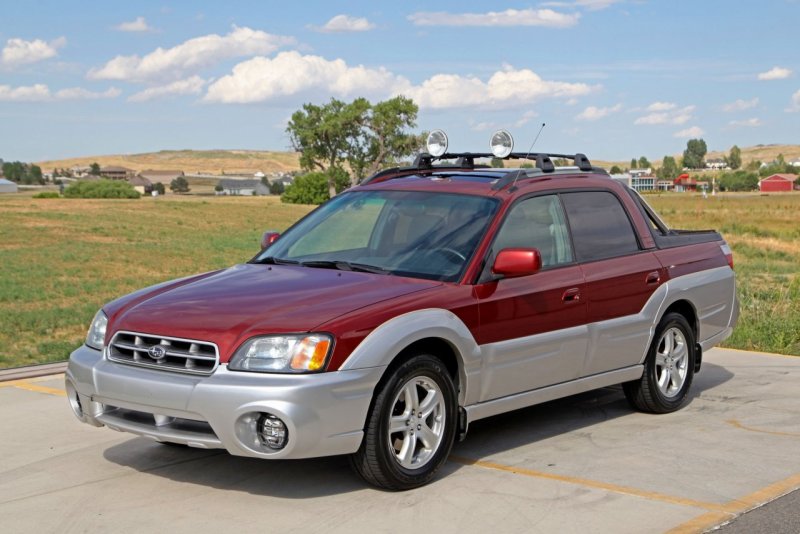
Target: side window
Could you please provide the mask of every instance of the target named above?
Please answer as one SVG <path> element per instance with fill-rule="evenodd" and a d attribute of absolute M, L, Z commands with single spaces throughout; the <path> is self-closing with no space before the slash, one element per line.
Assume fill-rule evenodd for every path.
<path fill-rule="evenodd" d="M 554 195 L 547 195 L 527 199 L 517 203 L 511 209 L 498 233 L 493 249 L 496 253 L 505 248 L 537 248 L 541 254 L 543 267 L 558 265 L 573 262 L 573 255 L 564 214 L 558 197 Z"/>
<path fill-rule="evenodd" d="M 639 250 L 638 243 L 632 226 L 623 207 L 615 196 L 608 192 L 581 192 L 563 194 L 562 198 L 571 228 L 577 261 L 590 261 L 629 254 Z"/>

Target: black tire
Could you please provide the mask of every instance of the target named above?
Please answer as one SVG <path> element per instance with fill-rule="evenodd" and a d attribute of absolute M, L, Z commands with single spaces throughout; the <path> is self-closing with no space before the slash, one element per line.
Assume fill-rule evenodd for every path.
<path fill-rule="evenodd" d="M 639 380 L 623 384 L 624 393 L 631 406 L 640 411 L 652 413 L 667 413 L 675 411 L 681 407 L 685 401 L 693 379 L 696 354 L 696 344 L 694 332 L 684 316 L 677 313 L 669 313 L 662 318 L 657 327 L 644 364 L 644 372 Z M 670 335 L 674 349 L 669 349 Z"/>
<path fill-rule="evenodd" d="M 447 459 L 454 441 L 457 419 L 457 397 L 453 380 L 442 362 L 436 357 L 425 354 L 419 354 L 402 363 L 377 390 L 366 423 L 364 438 L 358 451 L 350 457 L 351 464 L 357 474 L 370 484 L 389 490 L 407 490 L 427 484 Z M 415 404 L 426 409 L 422 413 L 412 412 L 414 403 L 405 401 L 412 389 L 419 400 Z M 396 424 L 400 419 L 405 428 L 391 434 L 389 426 L 393 416 Z M 433 390 L 441 392 L 441 400 L 435 394 L 428 398 Z M 423 415 L 428 408 L 432 410 L 429 415 Z M 426 405 L 425 399 L 429 400 L 433 407 Z M 419 465 L 411 465 L 416 458 Z M 413 445 L 402 447 L 406 442 Z"/>

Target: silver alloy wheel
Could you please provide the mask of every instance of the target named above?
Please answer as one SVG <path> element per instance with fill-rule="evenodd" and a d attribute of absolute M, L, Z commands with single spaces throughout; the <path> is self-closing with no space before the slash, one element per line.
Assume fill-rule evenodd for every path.
<path fill-rule="evenodd" d="M 388 444 L 390 451 L 401 466 L 407 469 L 417 469 L 427 464 L 439 448 L 445 432 L 446 413 L 444 396 L 438 384 L 433 380 L 425 376 L 416 376 L 408 380 L 401 388 L 391 405 L 388 433 Z"/>
<path fill-rule="evenodd" d="M 679 328 L 673 327 L 665 331 L 660 339 L 655 357 L 655 367 L 656 381 L 660 392 L 666 397 L 671 398 L 678 395 L 686 379 L 688 371 L 689 353 L 684 334 Z"/>

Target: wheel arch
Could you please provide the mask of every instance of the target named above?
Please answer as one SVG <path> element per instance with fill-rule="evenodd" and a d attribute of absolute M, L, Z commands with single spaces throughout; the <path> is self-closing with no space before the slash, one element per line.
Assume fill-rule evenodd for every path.
<path fill-rule="evenodd" d="M 669 304 L 662 314 L 660 320 L 670 313 L 677 313 L 683 316 L 687 321 L 692 329 L 696 342 L 699 338 L 699 321 L 697 312 L 693 304 L 689 301 L 685 299 L 679 299 Z"/>

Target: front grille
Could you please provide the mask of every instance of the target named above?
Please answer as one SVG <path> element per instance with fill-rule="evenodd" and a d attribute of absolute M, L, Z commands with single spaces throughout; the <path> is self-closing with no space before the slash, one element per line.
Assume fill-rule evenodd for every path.
<path fill-rule="evenodd" d="M 116 362 L 168 371 L 205 375 L 209 375 L 216 369 L 219 359 L 218 349 L 215 344 L 208 342 L 121 331 L 115 334 L 108 347 L 108 359 Z"/>

